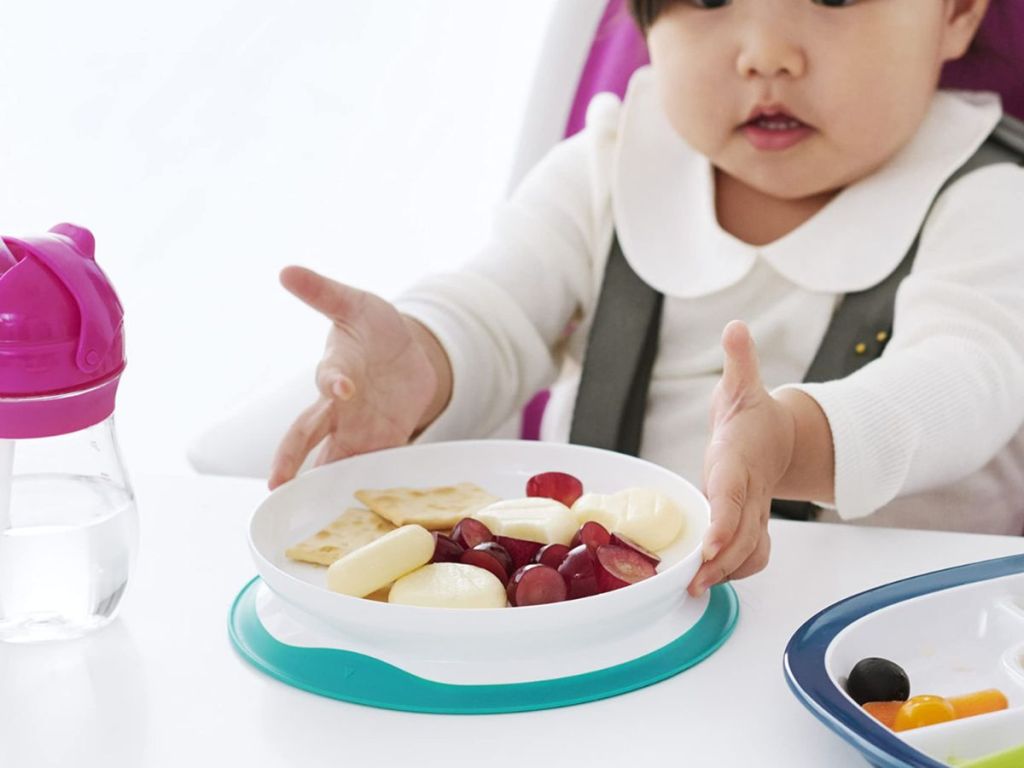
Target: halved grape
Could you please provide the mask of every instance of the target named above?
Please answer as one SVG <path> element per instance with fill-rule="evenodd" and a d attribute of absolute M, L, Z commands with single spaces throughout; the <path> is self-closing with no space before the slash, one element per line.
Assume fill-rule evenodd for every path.
<path fill-rule="evenodd" d="M 609 543 L 619 546 L 623 546 L 636 552 L 642 557 L 647 560 L 653 565 L 656 566 L 661 562 L 661 558 L 656 554 L 648 550 L 622 534 L 615 533 L 613 532 Z"/>
<path fill-rule="evenodd" d="M 523 606 L 536 605 L 562 601 L 567 598 L 567 588 L 564 580 L 558 571 L 548 566 L 535 563 L 531 563 L 519 568 L 513 575 L 508 584 L 507 591 L 509 601 L 512 606 Z"/>
<path fill-rule="evenodd" d="M 509 575 L 512 571 L 511 559 L 507 551 L 495 542 L 483 542 L 475 547 L 464 551 L 461 556 L 459 562 L 488 570 L 498 578 L 504 586 L 509 582 Z"/>
<path fill-rule="evenodd" d="M 490 530 L 484 523 L 472 518 L 464 518 L 457 522 L 451 533 L 451 538 L 466 550 L 471 549 L 481 543 L 493 540 L 494 536 Z"/>
<path fill-rule="evenodd" d="M 569 507 L 583 494 L 583 487 L 581 481 L 569 474 L 560 472 L 546 472 L 535 475 L 528 480 L 526 486 L 526 496 L 531 497 L 542 497 L 554 499 Z"/>
<path fill-rule="evenodd" d="M 447 536 L 437 532 L 432 533 L 435 544 L 435 549 L 430 563 L 447 562 L 458 562 L 464 550 L 464 548 Z"/>
<path fill-rule="evenodd" d="M 594 557 L 586 545 L 581 544 L 570 550 L 558 569 L 566 584 L 568 599 L 574 599 L 591 596 L 599 592 L 596 576 Z"/>
<path fill-rule="evenodd" d="M 605 527 L 596 521 L 587 521 L 578 529 L 571 542 L 569 547 L 573 548 L 581 544 L 585 544 L 593 553 L 600 546 L 606 545 L 610 543 L 611 535 Z"/>
<path fill-rule="evenodd" d="M 563 544 L 555 543 L 542 546 L 534 556 L 533 561 L 557 569 L 565 558 L 569 551 L 569 547 Z"/>
<path fill-rule="evenodd" d="M 625 547 L 608 544 L 598 547 L 595 554 L 595 568 L 598 587 L 602 593 L 624 587 L 655 575 L 655 566 L 638 553 Z"/>
<path fill-rule="evenodd" d="M 495 541 L 506 549 L 512 558 L 513 571 L 531 562 L 535 555 L 542 545 L 540 542 L 535 542 L 511 537 L 501 536 L 496 536 Z"/>

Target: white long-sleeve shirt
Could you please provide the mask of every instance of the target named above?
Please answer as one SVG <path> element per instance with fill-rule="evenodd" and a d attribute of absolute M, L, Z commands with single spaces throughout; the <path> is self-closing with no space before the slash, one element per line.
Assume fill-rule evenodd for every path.
<path fill-rule="evenodd" d="M 758 347 L 763 380 L 770 389 L 794 384 L 818 401 L 832 429 L 835 453 L 835 502 L 823 517 L 875 524 L 1021 534 L 1024 523 L 1024 169 L 1004 163 L 974 171 L 946 190 L 927 217 L 914 267 L 897 294 L 892 338 L 882 355 L 844 380 L 801 385 L 841 295 L 875 285 L 891 273 L 905 255 L 942 183 L 975 151 L 1001 117 L 998 96 L 939 91 L 916 136 L 883 168 L 844 190 L 807 222 L 769 245 L 750 246 L 721 229 L 714 214 L 712 165 L 675 134 L 660 108 L 649 68 L 635 74 L 623 102 L 604 94 L 591 103 L 586 130 L 555 147 L 498 212 L 489 244 L 459 272 L 426 278 L 398 299 L 399 309 L 431 327 L 449 356 L 455 380 L 450 405 L 420 439 L 436 440 L 488 435 L 536 391 L 555 382 L 542 424 L 542 439 L 567 441 L 582 357 L 614 228 L 632 269 L 665 296 L 658 354 L 652 374 L 640 454 L 699 484 L 709 431 L 710 394 L 722 371 L 721 330 L 732 318 L 747 321 Z M 866 338 L 867 355 L 879 346 L 875 338 Z"/>

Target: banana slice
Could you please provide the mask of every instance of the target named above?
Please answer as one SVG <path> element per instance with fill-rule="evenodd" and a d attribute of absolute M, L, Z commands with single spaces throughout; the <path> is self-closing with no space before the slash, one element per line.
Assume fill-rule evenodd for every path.
<path fill-rule="evenodd" d="M 506 590 L 496 576 L 483 568 L 459 563 L 435 563 L 423 567 L 401 578 L 392 586 L 388 600 L 392 603 L 425 607 L 454 608 L 502 608 L 506 606 Z"/>
<path fill-rule="evenodd" d="M 671 498 L 653 489 L 640 487 L 627 489 L 611 495 L 592 493 L 581 496 L 573 505 L 572 511 L 578 525 L 590 520 L 598 522 L 610 531 L 624 535 L 650 551 L 657 551 L 663 549 L 673 542 L 682 531 L 685 520 L 684 512 Z"/>
<path fill-rule="evenodd" d="M 540 497 L 529 497 L 496 502 L 472 514 L 472 517 L 482 522 L 496 535 L 511 537 L 545 544 L 558 543 L 568 545 L 578 527 L 575 519 L 569 508 L 556 500 Z"/>
<path fill-rule="evenodd" d="M 406 525 L 392 531 L 348 554 L 331 564 L 327 573 L 327 586 L 333 591 L 352 596 L 363 597 L 378 590 L 430 561 L 434 552 L 435 544 L 431 533 L 420 525 Z"/>

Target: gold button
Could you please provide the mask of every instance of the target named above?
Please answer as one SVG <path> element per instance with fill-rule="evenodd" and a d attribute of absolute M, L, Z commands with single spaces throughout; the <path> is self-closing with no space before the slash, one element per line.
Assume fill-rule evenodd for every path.
<path fill-rule="evenodd" d="M 856 344 L 854 349 L 856 354 L 861 355 L 865 353 L 867 348 L 865 343 L 860 342 Z"/>
<path fill-rule="evenodd" d="M 885 331 L 879 331 L 876 335 L 876 340 L 881 343 L 886 341 L 888 338 L 888 333 Z"/>

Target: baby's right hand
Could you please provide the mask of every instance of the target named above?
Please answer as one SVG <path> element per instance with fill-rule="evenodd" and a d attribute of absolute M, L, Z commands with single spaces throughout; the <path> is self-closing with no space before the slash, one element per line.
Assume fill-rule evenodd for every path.
<path fill-rule="evenodd" d="M 333 322 L 316 376 L 319 398 L 299 415 L 280 443 L 274 459 L 268 483 L 272 489 L 293 478 L 311 450 L 326 438 L 316 463 L 321 464 L 365 452 L 407 444 L 437 400 L 440 377 L 422 340 L 426 331 L 414 321 L 401 315 L 393 305 L 377 296 L 334 281 L 302 267 L 286 267 L 279 277 L 285 288 Z"/>

